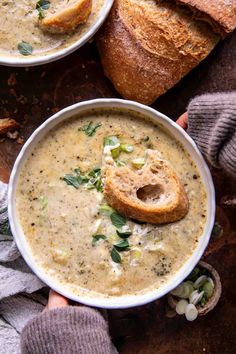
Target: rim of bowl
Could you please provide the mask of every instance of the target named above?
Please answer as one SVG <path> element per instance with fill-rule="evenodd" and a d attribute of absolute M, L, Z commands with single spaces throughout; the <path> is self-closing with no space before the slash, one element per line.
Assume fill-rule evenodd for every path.
<path fill-rule="evenodd" d="M 60 59 L 72 53 L 81 47 L 91 39 L 99 29 L 105 20 L 109 13 L 113 4 L 114 0 L 105 0 L 103 5 L 95 21 L 89 28 L 78 40 L 67 47 L 50 54 L 38 55 L 34 57 L 26 56 L 28 57 L 12 57 L 9 55 L 0 55 L 0 65 L 16 67 L 28 67 L 41 65 L 49 63 Z"/>
<path fill-rule="evenodd" d="M 199 261 L 207 246 L 209 241 L 214 223 L 215 215 L 215 192 L 211 174 L 207 165 L 195 143 L 186 132 L 168 117 L 152 108 L 136 102 L 120 99 L 98 99 L 81 102 L 65 108 L 49 118 L 33 132 L 22 148 L 16 160 L 11 173 L 8 189 L 8 210 L 10 226 L 17 246 L 23 257 L 28 265 L 37 276 L 46 284 L 54 290 L 68 298 L 86 305 L 95 307 L 111 309 L 129 308 L 146 304 L 164 296 L 172 290 L 186 278 Z M 46 274 L 35 262 L 17 216 L 15 197 L 16 190 L 19 174 L 23 164 L 32 150 L 48 131 L 61 122 L 91 109 L 100 109 L 103 108 L 115 108 L 134 111 L 145 115 L 153 121 L 159 122 L 163 126 L 185 147 L 196 164 L 207 193 L 207 217 L 203 232 L 199 240 L 197 247 L 180 269 L 171 277 L 169 281 L 157 289 L 150 289 L 138 295 L 133 295 L 111 296 L 98 294 L 98 296 L 75 295 L 69 290 L 64 289 L 64 286 L 51 277 Z"/>

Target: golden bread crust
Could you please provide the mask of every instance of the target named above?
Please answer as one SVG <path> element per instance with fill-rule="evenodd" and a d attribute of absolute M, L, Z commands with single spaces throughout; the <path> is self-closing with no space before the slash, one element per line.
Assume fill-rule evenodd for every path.
<path fill-rule="evenodd" d="M 141 170 L 135 171 L 126 166 L 118 168 L 119 167 L 110 166 L 106 169 L 104 193 L 106 199 L 111 206 L 124 216 L 144 222 L 160 224 L 169 223 L 182 219 L 188 213 L 188 199 L 185 191 L 178 177 L 169 164 L 169 163 L 159 158 L 158 152 L 152 150 L 148 150 L 148 157 L 145 165 Z"/>
<path fill-rule="evenodd" d="M 158 97 L 164 93 L 175 84 L 209 54 L 219 40 L 219 36 L 214 33 L 208 24 L 193 19 L 189 12 L 173 3 L 159 3 L 152 0 L 115 0 L 112 10 L 105 24 L 97 37 L 97 42 L 105 74 L 113 83 L 117 91 L 126 98 L 147 104 L 151 104 Z"/>
<path fill-rule="evenodd" d="M 236 27 L 236 0 L 216 0 L 212 1 L 200 0 L 178 0 L 178 3 L 181 4 L 186 5 L 191 8 L 198 18 L 202 18 L 203 20 L 211 22 L 215 29 L 224 36 L 225 35 L 233 31 Z"/>
<path fill-rule="evenodd" d="M 80 24 L 84 23 L 87 19 L 91 12 L 92 6 L 92 0 L 78 0 L 73 3 L 65 8 L 60 9 L 53 13 L 49 14 L 39 22 L 41 29 L 54 33 L 65 33 L 73 30 Z"/>

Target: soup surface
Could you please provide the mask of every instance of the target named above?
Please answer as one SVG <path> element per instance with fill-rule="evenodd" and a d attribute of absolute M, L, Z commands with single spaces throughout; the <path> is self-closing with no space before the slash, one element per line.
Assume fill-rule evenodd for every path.
<path fill-rule="evenodd" d="M 91 111 L 63 122 L 53 129 L 40 141 L 26 161 L 19 178 L 16 201 L 19 219 L 35 260 L 42 270 L 75 294 L 80 295 L 87 292 L 90 296 L 113 296 L 129 294 L 141 294 L 148 290 L 160 287 L 169 280 L 191 255 L 196 247 L 203 230 L 206 219 L 206 193 L 197 169 L 190 156 L 178 142 L 160 126 L 131 112 L 130 111 Z M 113 162 L 118 167 L 127 164 L 134 168 L 141 168 L 133 165 L 133 160 L 145 159 L 146 149 L 154 149 L 159 151 L 162 157 L 170 162 L 183 184 L 188 196 L 190 206 L 188 214 L 180 221 L 164 225 L 141 224 L 124 218 L 107 205 L 102 192 L 104 181 L 100 170 L 108 162 Z M 118 141 L 122 145 L 118 152 L 109 148 Z"/>
<path fill-rule="evenodd" d="M 100 11 L 106 0 L 93 0 L 92 11 L 86 23 L 81 25 L 73 32 L 69 34 L 51 34 L 40 29 L 38 22 L 39 13 L 36 7 L 38 0 L 23 0 L 19 1 L 11 0 L 1 0 L 0 3 L 0 55 L 3 56 L 22 56 L 18 49 L 18 45 L 23 42 L 25 42 L 31 45 L 33 49 L 33 54 L 29 57 L 50 54 L 69 46 L 81 38 L 81 37 L 94 23 L 96 21 Z M 58 4 L 58 0 L 50 0 L 50 6 L 54 6 Z M 68 0 L 60 0 L 60 2 L 68 2 Z"/>

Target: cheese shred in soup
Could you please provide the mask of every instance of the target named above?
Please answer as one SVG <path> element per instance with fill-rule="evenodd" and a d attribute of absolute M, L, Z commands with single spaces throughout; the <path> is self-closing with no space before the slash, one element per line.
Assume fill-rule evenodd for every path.
<path fill-rule="evenodd" d="M 117 296 L 129 294 L 140 294 L 163 285 L 179 270 L 192 254 L 196 247 L 206 222 L 206 193 L 197 168 L 184 148 L 163 127 L 129 111 L 91 111 L 63 122 L 50 131 L 37 145 L 22 169 L 17 189 L 17 208 L 20 222 L 36 263 L 45 273 L 76 295 L 87 294 L 99 296 Z M 118 167 L 126 164 L 131 166 L 133 160 L 138 161 L 145 159 L 145 152 L 148 148 L 158 150 L 163 158 L 170 162 L 178 175 L 187 193 L 190 207 L 187 215 L 180 221 L 164 225 L 141 224 L 124 218 L 107 205 L 102 192 L 104 183 L 101 169 L 105 163 L 114 163 Z"/>

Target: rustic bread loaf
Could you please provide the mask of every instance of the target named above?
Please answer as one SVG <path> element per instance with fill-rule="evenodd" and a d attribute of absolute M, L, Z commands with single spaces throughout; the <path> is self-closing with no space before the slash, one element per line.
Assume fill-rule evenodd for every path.
<path fill-rule="evenodd" d="M 194 19 L 190 11 L 172 2 L 167 2 L 151 0 L 115 0 L 112 10 L 105 24 L 97 37 L 97 43 L 106 76 L 111 80 L 119 93 L 126 98 L 150 104 L 157 98 L 174 85 L 193 68 L 208 55 L 220 38 L 207 23 Z"/>
<path fill-rule="evenodd" d="M 220 33 L 223 37 L 227 34 L 233 31 L 236 27 L 236 0 L 216 0 L 212 1 L 200 0 L 178 0 L 178 3 L 181 4 L 186 5 L 192 9 L 194 14 L 194 17 L 209 22 L 216 32 Z"/>
<path fill-rule="evenodd" d="M 188 211 L 188 199 L 184 189 L 178 177 L 167 161 L 160 159 L 159 152 L 152 150 L 147 150 L 147 159 L 145 164 L 141 170 L 133 170 L 127 166 L 122 167 L 108 166 L 106 170 L 105 179 L 104 195 L 109 204 L 120 213 L 130 218 L 145 222 L 160 224 L 173 222 L 179 220 L 185 216 Z"/>
<path fill-rule="evenodd" d="M 57 1 L 51 2 L 51 7 L 47 10 L 46 15 L 40 22 L 39 20 L 40 27 L 44 30 L 54 33 L 65 33 L 73 30 L 80 24 L 84 23 L 87 19 L 91 12 L 92 6 L 92 0 L 66 0 L 61 1 Z"/>

